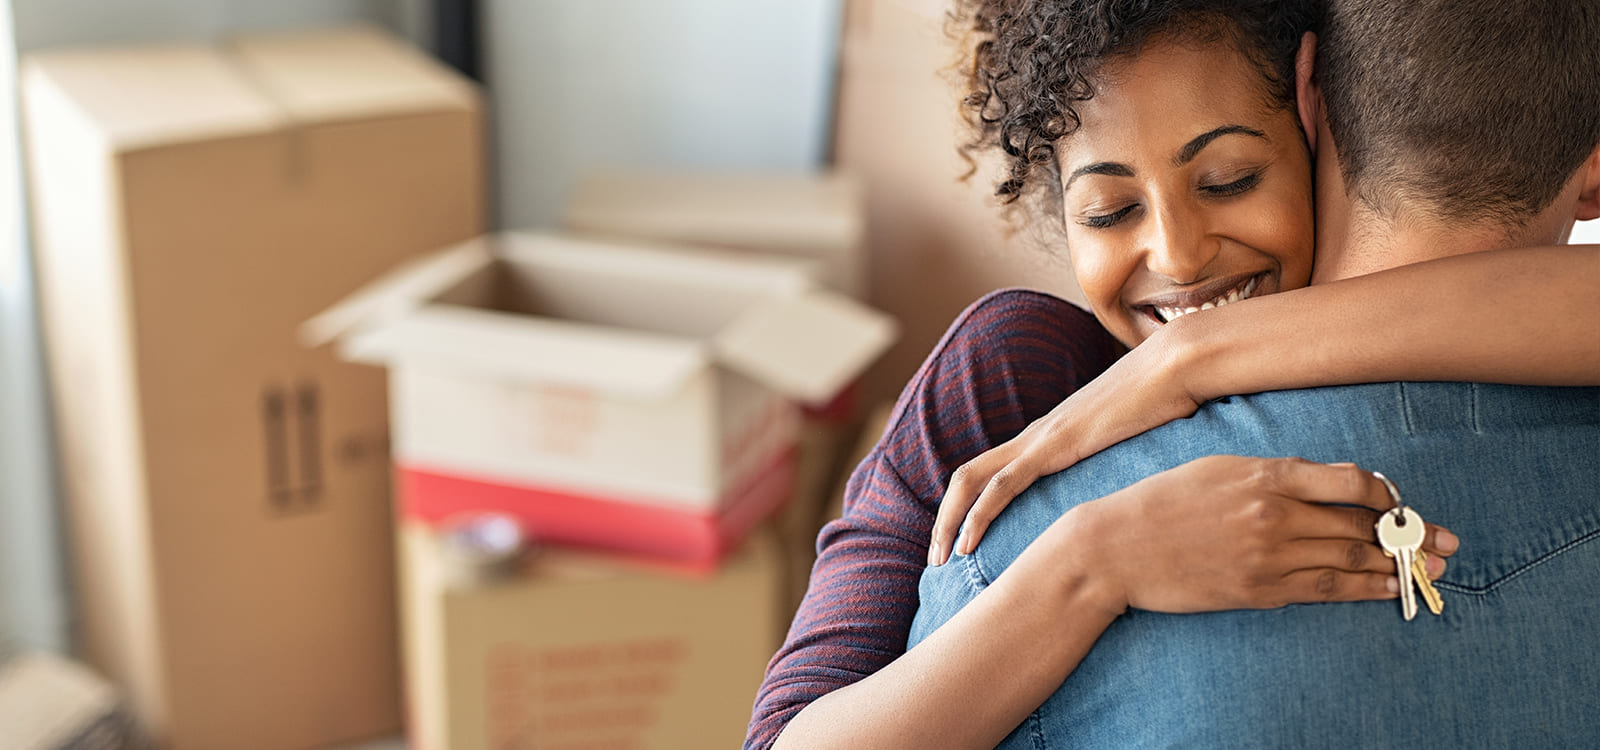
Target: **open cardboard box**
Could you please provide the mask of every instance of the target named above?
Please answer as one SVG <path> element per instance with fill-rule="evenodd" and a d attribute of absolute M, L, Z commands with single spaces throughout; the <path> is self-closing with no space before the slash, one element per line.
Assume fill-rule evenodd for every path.
<path fill-rule="evenodd" d="M 894 337 L 894 321 L 836 293 L 818 289 L 810 262 L 709 250 L 639 247 L 545 234 L 505 234 L 480 238 L 397 269 L 304 325 L 303 338 L 314 346 L 338 339 L 343 357 L 390 367 L 393 439 L 404 513 L 433 522 L 466 510 L 496 510 L 518 516 L 535 538 L 600 546 L 693 562 L 710 562 L 788 496 L 800 403 L 826 404 L 881 353 Z"/>

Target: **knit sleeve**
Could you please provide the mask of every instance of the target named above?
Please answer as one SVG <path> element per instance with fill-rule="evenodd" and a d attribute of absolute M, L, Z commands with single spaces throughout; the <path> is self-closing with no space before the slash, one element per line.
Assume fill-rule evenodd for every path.
<path fill-rule="evenodd" d="M 1001 290 L 973 303 L 953 324 L 901 394 L 881 440 L 856 469 L 847 484 L 843 515 L 825 526 L 818 539 L 818 555 L 807 592 L 784 643 L 769 664 L 756 700 L 745 744 L 747 750 L 769 748 L 788 721 L 813 700 L 871 675 L 904 653 L 938 503 L 956 466 L 1012 437 L 1108 366 L 1118 354 L 1117 344 L 1085 311 L 1052 296 L 1024 290 Z"/>

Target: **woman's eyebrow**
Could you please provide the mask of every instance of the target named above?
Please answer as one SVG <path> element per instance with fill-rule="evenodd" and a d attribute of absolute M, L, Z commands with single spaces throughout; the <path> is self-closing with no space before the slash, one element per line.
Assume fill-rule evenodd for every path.
<path fill-rule="evenodd" d="M 1241 125 L 1233 124 L 1219 127 L 1202 134 L 1196 137 L 1183 146 L 1173 160 L 1174 166 L 1182 166 L 1193 160 L 1202 149 L 1221 136 L 1232 134 L 1239 134 L 1266 139 L 1265 133 L 1261 131 Z"/>
<path fill-rule="evenodd" d="M 1092 174 L 1125 177 L 1135 176 L 1133 170 L 1125 164 L 1110 162 L 1098 162 L 1080 168 L 1072 172 L 1063 185 L 1063 192 L 1069 189 L 1073 182 L 1081 176 Z"/>

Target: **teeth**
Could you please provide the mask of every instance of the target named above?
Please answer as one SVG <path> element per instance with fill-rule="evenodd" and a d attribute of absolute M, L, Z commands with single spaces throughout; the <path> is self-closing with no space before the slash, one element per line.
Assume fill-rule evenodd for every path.
<path fill-rule="evenodd" d="M 1247 283 L 1197 307 L 1156 307 L 1155 311 L 1158 318 L 1165 323 L 1187 314 L 1219 307 L 1251 297 L 1256 288 L 1258 277 L 1253 277 Z"/>

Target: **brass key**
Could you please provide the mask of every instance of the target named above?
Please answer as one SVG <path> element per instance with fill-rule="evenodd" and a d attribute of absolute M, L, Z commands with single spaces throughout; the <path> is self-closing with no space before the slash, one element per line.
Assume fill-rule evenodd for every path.
<path fill-rule="evenodd" d="M 1443 604 L 1442 598 L 1438 591 L 1433 585 L 1426 572 L 1427 554 L 1419 549 L 1416 554 L 1413 566 L 1413 578 L 1429 611 L 1436 616 L 1442 614 Z"/>

